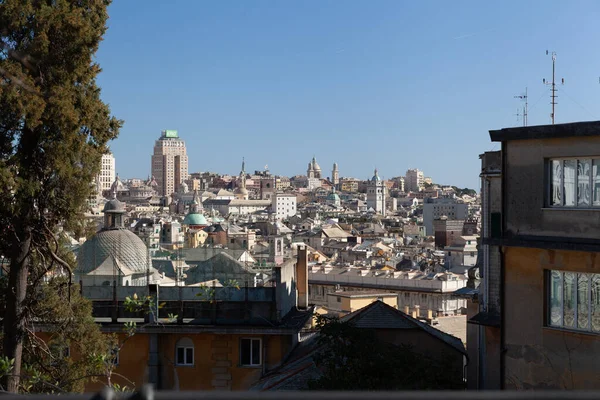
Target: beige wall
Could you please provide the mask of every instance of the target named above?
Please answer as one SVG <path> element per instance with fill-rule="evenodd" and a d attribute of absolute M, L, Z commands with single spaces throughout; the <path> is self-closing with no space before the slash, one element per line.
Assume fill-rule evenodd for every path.
<path fill-rule="evenodd" d="M 192 334 L 166 334 L 158 334 L 158 345 L 160 369 L 159 376 L 161 389 L 170 390 L 207 390 L 222 389 L 245 390 L 261 378 L 264 372 L 279 365 L 287 353 L 291 350 L 292 342 L 291 336 L 248 334 L 217 335 L 208 333 Z M 136 389 L 147 381 L 149 345 L 149 335 L 139 333 L 127 340 L 120 353 L 120 362 L 115 372 L 124 376 L 134 382 Z M 240 367 L 240 338 L 260 338 L 262 342 L 263 365 L 255 367 Z M 175 365 L 176 344 L 183 337 L 192 339 L 194 346 L 194 365 L 188 366 Z M 86 386 L 86 391 L 98 391 L 104 386 L 104 382 L 95 382 Z M 131 387 L 128 381 L 115 375 L 113 382 Z"/>
<path fill-rule="evenodd" d="M 510 247 L 504 249 L 505 283 L 505 349 L 505 384 L 507 389 L 591 389 L 600 387 L 600 363 L 598 359 L 600 352 L 600 335 L 568 331 L 545 326 L 545 297 L 544 270 L 549 269 L 583 272 L 600 272 L 600 257 L 595 253 L 534 249 Z"/>
<path fill-rule="evenodd" d="M 600 235 L 600 214 L 596 210 L 568 209 L 545 209 L 544 204 L 547 187 L 545 176 L 546 172 L 545 160 L 549 158 L 572 157 L 600 157 L 600 137 L 587 137 L 535 140 L 514 140 L 506 143 L 505 189 L 510 195 L 505 205 L 506 228 L 511 234 L 528 235 L 557 236 L 597 239 Z"/>

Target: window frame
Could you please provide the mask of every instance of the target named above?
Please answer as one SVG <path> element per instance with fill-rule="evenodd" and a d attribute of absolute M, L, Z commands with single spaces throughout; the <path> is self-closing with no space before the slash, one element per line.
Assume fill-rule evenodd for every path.
<path fill-rule="evenodd" d="M 192 340 L 188 338 L 182 338 L 177 341 L 175 348 L 175 366 L 192 367 L 195 365 L 195 347 Z M 178 355 L 179 353 L 179 349 L 183 349 L 183 362 L 180 362 Z M 188 350 L 191 350 L 191 363 L 188 359 Z M 190 344 L 184 339 L 188 339 L 191 343 L 191 346 Z"/>
<path fill-rule="evenodd" d="M 600 203 L 594 206 L 594 161 L 597 161 L 597 165 L 600 170 L 600 155 L 595 156 L 561 157 L 546 158 L 545 162 L 546 166 L 545 195 L 544 206 L 548 208 L 559 209 L 600 209 Z M 590 166 L 588 182 L 589 192 L 589 204 L 583 205 L 579 205 L 579 177 L 578 168 L 580 161 L 589 160 Z M 574 188 L 574 205 L 565 205 L 566 199 L 564 181 L 564 173 L 565 161 L 575 161 Z M 553 162 L 558 160 L 561 164 L 560 188 L 561 192 L 561 205 L 553 205 Z"/>
<path fill-rule="evenodd" d="M 263 363 L 263 347 L 262 338 L 252 337 L 242 337 L 239 341 L 239 366 L 247 368 L 257 368 L 262 367 Z M 250 361 L 250 364 L 243 364 L 243 358 L 242 353 L 243 349 L 242 342 L 249 339 L 250 343 L 250 353 L 249 357 Z M 254 341 L 259 341 L 259 364 L 252 364 L 253 355 L 252 350 Z"/>
<path fill-rule="evenodd" d="M 600 335 L 600 325 L 596 331 L 593 326 L 593 311 L 592 296 L 594 277 L 600 278 L 600 273 L 591 273 L 563 270 L 547 269 L 545 272 L 545 290 L 544 303 L 546 308 L 544 325 L 548 328 L 580 333 L 596 335 Z M 566 326 L 564 321 L 565 315 L 565 273 L 571 273 L 575 275 L 574 290 L 573 326 Z M 561 294 L 560 305 L 560 324 L 552 325 L 552 272 L 560 272 L 560 290 Z M 586 297 L 587 307 L 587 328 L 579 328 L 579 280 L 580 276 L 587 276 L 587 293 Z"/>

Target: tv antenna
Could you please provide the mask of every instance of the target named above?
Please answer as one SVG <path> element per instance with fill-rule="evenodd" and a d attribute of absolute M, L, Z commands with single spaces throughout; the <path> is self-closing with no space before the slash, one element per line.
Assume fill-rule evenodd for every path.
<path fill-rule="evenodd" d="M 548 82 L 544 77 L 543 82 L 544 84 L 551 85 L 551 104 L 552 106 L 551 119 L 553 125 L 555 122 L 555 114 L 556 96 L 557 98 L 556 92 L 557 92 L 555 80 L 555 70 L 556 52 L 549 53 L 546 49 L 546 55 L 551 54 L 552 58 L 552 81 Z M 561 82 L 564 86 L 564 78 L 562 78 Z"/>
<path fill-rule="evenodd" d="M 515 96 L 513 97 L 516 98 L 520 99 L 525 102 L 523 109 L 522 118 L 523 116 L 523 126 L 527 126 L 528 124 L 527 118 L 528 114 L 528 101 L 527 86 L 524 94 Z M 517 117 L 519 117 L 519 111 L 517 111 Z"/>
<path fill-rule="evenodd" d="M 525 116 L 519 111 L 521 111 L 520 108 L 517 108 L 516 113 L 517 114 L 513 114 L 516 116 L 517 122 L 519 122 L 519 118 L 523 116 Z M 524 126 L 526 126 L 525 124 Z"/>

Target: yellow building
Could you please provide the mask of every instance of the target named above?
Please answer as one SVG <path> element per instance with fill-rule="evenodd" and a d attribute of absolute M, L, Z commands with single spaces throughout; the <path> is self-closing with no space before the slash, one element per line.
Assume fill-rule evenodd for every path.
<path fill-rule="evenodd" d="M 393 293 L 367 292 L 363 291 L 336 291 L 338 292 L 328 293 L 327 298 L 327 303 L 326 307 L 330 314 L 334 314 L 340 317 L 360 309 L 376 301 L 381 300 L 386 304 L 395 308 L 398 308 L 398 294 Z"/>
<path fill-rule="evenodd" d="M 314 308 L 308 306 L 308 257 L 306 248 L 298 249 L 298 257 L 285 262 L 273 269 L 273 285 L 268 287 L 253 287 L 247 284 L 221 287 L 211 286 L 161 287 L 157 285 L 143 286 L 82 286 L 82 294 L 93 302 L 95 320 L 102 324 L 102 332 L 119 334 L 121 347 L 111 382 L 124 386 L 139 388 L 142 384 L 149 383 L 162 390 L 245 390 L 282 363 L 298 343 L 300 331 L 311 324 Z M 125 299 L 134 295 L 148 293 L 153 300 L 147 313 L 133 313 L 125 309 Z M 132 337 L 126 338 L 124 323 L 135 321 L 138 328 Z M 96 391 L 106 384 L 106 379 L 100 379 L 86 386 L 86 391 Z"/>
<path fill-rule="evenodd" d="M 111 380 L 118 385 L 138 388 L 149 380 L 153 370 L 159 379 L 154 383 L 158 389 L 165 390 L 245 390 L 260 379 L 264 373 L 280 365 L 285 355 L 289 353 L 294 345 L 293 334 L 258 328 L 234 329 L 214 329 L 199 333 L 200 329 L 192 327 L 173 327 L 165 325 L 160 333 L 150 333 L 144 330 L 127 339 L 120 350 Z M 100 379 L 85 386 L 87 392 L 98 391 L 106 384 L 106 379 Z M 157 350 L 154 354 L 150 351 L 155 340 Z M 156 360 L 155 366 L 150 365 L 152 359 Z"/>

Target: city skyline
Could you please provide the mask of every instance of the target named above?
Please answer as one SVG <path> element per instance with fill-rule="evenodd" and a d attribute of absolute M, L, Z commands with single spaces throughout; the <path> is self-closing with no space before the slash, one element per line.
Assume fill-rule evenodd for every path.
<path fill-rule="evenodd" d="M 328 175 L 333 162 L 340 164 L 340 175 L 368 178 L 375 166 L 385 178 L 403 174 L 407 168 L 419 167 L 437 181 L 475 188 L 479 186 L 478 154 L 497 148 L 487 140 L 489 130 L 523 123 L 515 116 L 524 105 L 516 97 L 529 88 L 529 125 L 550 124 L 550 90 L 541 80 L 551 78 L 552 64 L 546 50 L 557 52 L 556 77 L 566 82 L 559 86 L 556 123 L 597 119 L 600 97 L 598 82 L 600 56 L 590 51 L 589 39 L 597 34 L 596 19 L 600 4 L 593 2 L 504 2 L 497 4 L 466 2 L 457 4 L 380 1 L 375 7 L 358 2 L 285 4 L 257 2 L 227 4 L 203 2 L 154 3 L 141 9 L 133 4 L 115 1 L 109 8 L 109 28 L 96 58 L 103 70 L 98 79 L 103 99 L 108 102 L 114 115 L 126 121 L 119 138 L 111 144 L 121 176 L 147 176 L 146 155 L 152 151 L 153 139 L 161 129 L 177 129 L 189 145 L 190 171 L 208 170 L 236 174 L 238 161 L 245 155 L 252 170 L 268 164 L 271 170 L 286 176 L 302 173 L 313 153 Z M 581 29 L 570 29 L 575 19 Z"/>

